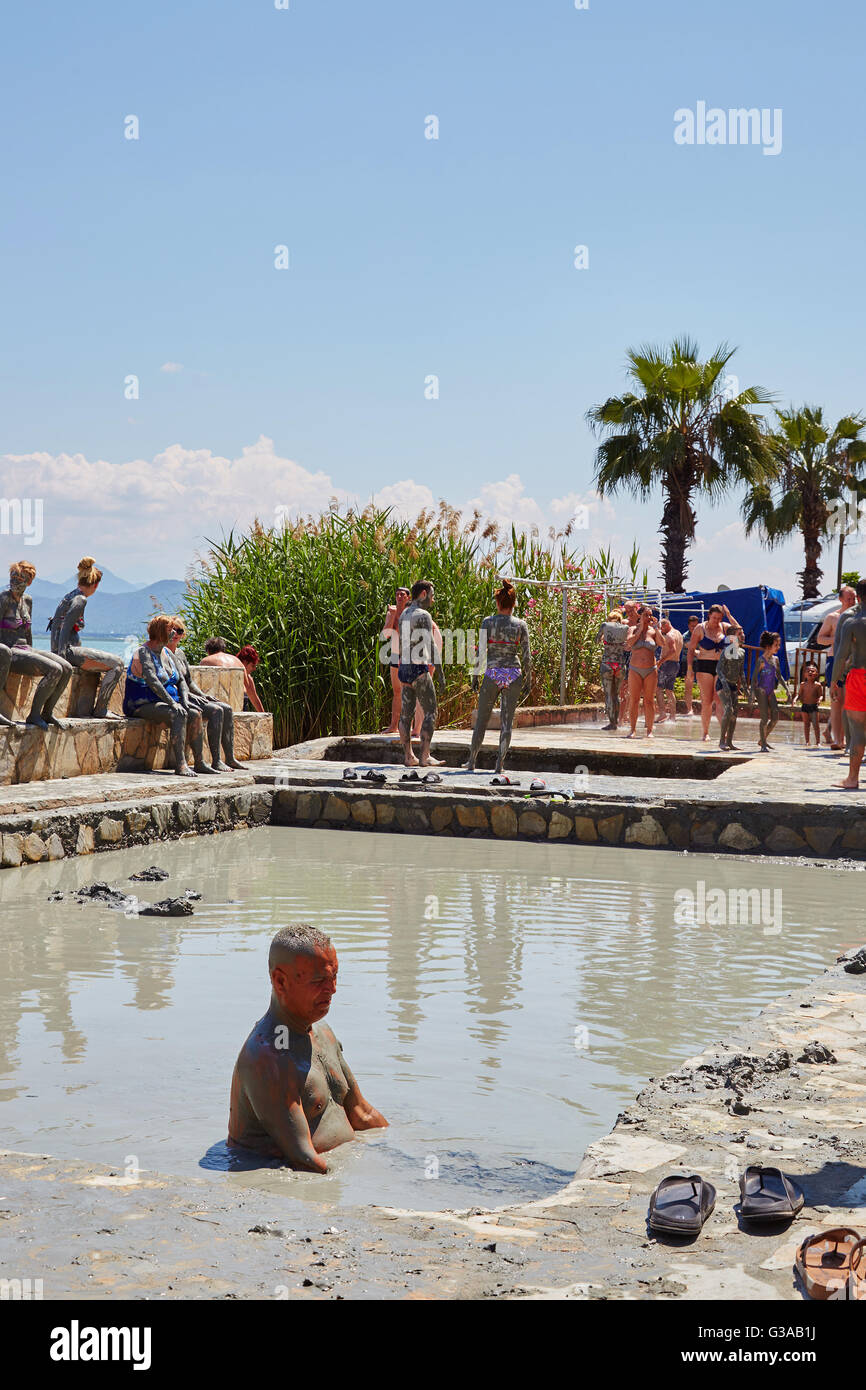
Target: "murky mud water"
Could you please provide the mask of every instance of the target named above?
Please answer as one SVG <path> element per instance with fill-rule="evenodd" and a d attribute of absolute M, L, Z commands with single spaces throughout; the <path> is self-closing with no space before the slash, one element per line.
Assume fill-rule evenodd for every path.
<path fill-rule="evenodd" d="M 854 939 L 864 883 L 860 873 L 670 853 L 264 828 L 0 873 L 0 1142 L 3 1146 L 110 1164 L 115 1169 L 197 1175 L 215 1183 L 283 1186 L 295 1196 L 341 1204 L 375 1203 L 429 1208 L 489 1204 L 544 1195 L 568 1180 L 586 1143 L 604 1134 L 644 1082 L 717 1040 L 770 999 L 810 979 Z M 329 1018 L 365 1093 L 392 1122 L 335 1153 L 328 1177 L 266 1169 L 253 1175 L 216 1171 L 225 1137 L 230 1076 L 239 1045 L 268 1002 L 267 945 L 273 930 L 291 920 L 310 920 L 330 932 L 340 955 L 340 983 Z M 149 902 L 193 888 L 203 895 L 191 918 L 128 917 L 100 905 L 48 900 L 49 893 L 100 880 L 116 882 Z M 701 925 L 722 915 L 712 890 L 770 889 L 751 923 Z M 168 883 L 128 884 L 129 874 L 154 862 L 171 871 Z"/>

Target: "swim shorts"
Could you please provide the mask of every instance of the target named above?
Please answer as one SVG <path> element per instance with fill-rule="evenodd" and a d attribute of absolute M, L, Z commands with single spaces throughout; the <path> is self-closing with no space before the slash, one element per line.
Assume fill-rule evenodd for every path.
<path fill-rule="evenodd" d="M 866 713 L 866 668 L 850 668 L 846 673 L 844 709 L 860 713 Z"/>
<path fill-rule="evenodd" d="M 673 659 L 662 662 L 659 667 L 658 674 L 658 689 L 665 691 L 672 691 L 674 688 L 674 683 L 679 673 L 679 659 Z"/>

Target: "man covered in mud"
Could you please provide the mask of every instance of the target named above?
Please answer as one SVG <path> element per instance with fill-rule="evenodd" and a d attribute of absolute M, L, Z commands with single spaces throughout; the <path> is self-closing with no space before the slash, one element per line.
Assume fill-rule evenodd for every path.
<path fill-rule="evenodd" d="M 336 991 L 338 960 L 330 938 L 310 925 L 298 923 L 281 928 L 270 943 L 269 967 L 272 989 L 269 1009 L 247 1038 L 236 1061 L 232 1080 L 228 1140 L 229 1148 L 250 1151 L 269 1158 L 282 1157 L 292 1168 L 321 1173 L 329 1171 L 322 1154 L 354 1138 L 354 1131 L 388 1126 L 383 1116 L 364 1099 L 332 1030 L 321 1023 Z"/>
<path fill-rule="evenodd" d="M 401 687 L 401 713 L 398 725 L 399 736 L 404 750 L 406 766 L 439 766 L 441 761 L 431 757 L 430 746 L 436 724 L 437 708 L 436 685 L 443 694 L 445 686 L 440 653 L 434 638 L 434 624 L 430 613 L 434 600 L 434 587 L 431 581 L 422 580 L 412 585 L 410 602 L 403 608 L 399 621 L 399 656 L 398 677 Z M 416 758 L 412 750 L 411 738 L 416 705 L 424 712 L 420 732 L 420 757 Z"/>

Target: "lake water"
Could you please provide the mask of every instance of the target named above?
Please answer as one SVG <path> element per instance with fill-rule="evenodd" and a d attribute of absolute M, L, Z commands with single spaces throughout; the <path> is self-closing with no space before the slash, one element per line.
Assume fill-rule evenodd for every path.
<path fill-rule="evenodd" d="M 606 1133 L 649 1076 L 661 1074 L 754 1015 L 766 1001 L 814 977 L 856 936 L 864 881 L 859 872 L 693 855 L 269 827 L 0 872 L 0 1129 L 5 1147 L 199 1177 L 215 1183 L 279 1186 L 313 1200 L 436 1208 L 496 1203 L 543 1195 L 568 1181 L 586 1143 Z M 340 955 L 340 984 L 329 1017 L 365 1094 L 392 1123 L 329 1156 L 335 1170 L 326 1177 L 266 1169 L 252 1176 L 210 1171 L 199 1164 L 225 1138 L 231 1070 L 240 1044 L 268 1004 L 267 946 L 274 929 L 292 920 L 309 920 L 330 932 Z M 778 889 L 779 921 L 725 927 L 675 924 L 675 892 L 705 887 Z M 189 919 L 130 918 L 101 906 L 47 901 L 49 893 L 100 879 L 123 884 L 147 901 L 192 888 L 203 895 Z M 167 883 L 127 885 L 128 874 L 153 862 L 171 871 Z"/>

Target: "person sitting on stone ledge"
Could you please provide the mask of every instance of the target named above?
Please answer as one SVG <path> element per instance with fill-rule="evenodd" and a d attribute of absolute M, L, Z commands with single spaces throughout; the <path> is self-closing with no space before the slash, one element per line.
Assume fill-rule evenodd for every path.
<path fill-rule="evenodd" d="M 168 725 L 175 774 L 191 778 L 197 773 L 214 773 L 215 769 L 204 762 L 202 720 L 199 711 L 190 708 L 188 688 L 176 665 L 167 645 L 172 620 L 166 615 L 157 615 L 148 624 L 148 642 L 137 649 L 128 665 L 123 704 L 124 715 Z M 187 765 L 185 751 L 187 730 L 190 735 L 194 756 L 194 771 Z"/>
<path fill-rule="evenodd" d="M 329 1171 L 323 1154 L 354 1138 L 356 1131 L 387 1127 L 388 1121 L 364 1099 L 332 1030 L 320 1022 L 328 1012 L 337 986 L 338 959 L 330 938 L 304 922 L 282 927 L 271 940 L 268 962 L 272 990 L 269 1008 L 247 1038 L 236 1061 L 231 1085 L 228 1148 L 268 1158 L 283 1158 L 291 1168 L 320 1173 Z"/>
<path fill-rule="evenodd" d="M 229 654 L 224 638 L 219 637 L 208 638 L 204 645 L 205 655 L 199 664 L 206 666 L 210 665 L 244 670 L 244 695 L 243 710 L 247 712 L 254 710 L 260 713 L 265 711 L 256 689 L 252 674 L 258 665 L 260 658 L 256 648 L 250 645 L 242 646 L 237 656 Z"/>
<path fill-rule="evenodd" d="M 9 567 L 10 586 L 0 593 L 0 645 L 8 651 L 0 662 L 0 685 L 4 686 L 9 673 L 41 677 L 32 697 L 30 711 L 25 724 L 45 730 L 50 726 L 63 727 L 52 711 L 73 673 L 73 667 L 60 655 L 38 651 L 32 645 L 32 598 L 25 592 L 36 576 L 36 567 L 24 560 Z M 0 721 L 7 725 L 13 722 L 0 715 Z"/>
<path fill-rule="evenodd" d="M 85 626 L 84 613 L 88 599 L 95 593 L 102 578 L 102 573 L 92 557 L 83 557 L 79 563 L 77 587 L 66 594 L 60 602 L 49 624 L 52 652 L 64 658 L 77 670 L 105 673 L 99 685 L 93 713 L 94 718 L 118 718 L 121 716 L 109 713 L 109 702 L 123 674 L 123 659 L 117 656 L 81 645 L 79 633 Z"/>
<path fill-rule="evenodd" d="M 235 758 L 234 747 L 233 707 L 228 703 L 208 694 L 194 681 L 186 654 L 180 644 L 186 634 L 182 618 L 175 614 L 171 619 L 171 625 L 167 644 L 179 672 L 188 686 L 190 708 L 197 710 L 202 716 L 206 725 L 212 765 L 218 773 L 234 769 L 244 770 L 244 765 Z M 224 761 L 220 753 L 226 754 Z"/>

